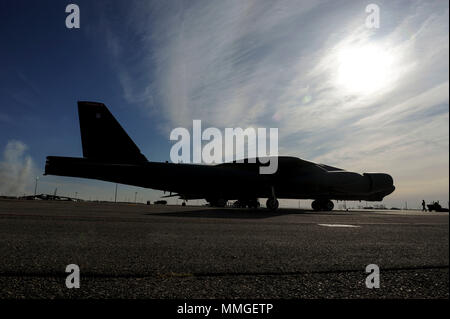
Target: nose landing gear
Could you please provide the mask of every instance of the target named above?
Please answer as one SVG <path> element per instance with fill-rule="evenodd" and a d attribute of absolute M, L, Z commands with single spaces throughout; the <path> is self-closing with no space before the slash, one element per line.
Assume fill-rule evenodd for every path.
<path fill-rule="evenodd" d="M 330 200 L 314 200 L 311 205 L 313 210 L 318 211 L 329 211 L 333 210 L 334 206 L 334 203 Z"/>

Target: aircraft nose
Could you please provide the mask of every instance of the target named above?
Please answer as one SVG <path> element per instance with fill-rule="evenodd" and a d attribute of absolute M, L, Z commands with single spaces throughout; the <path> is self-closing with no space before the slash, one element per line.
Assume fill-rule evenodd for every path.
<path fill-rule="evenodd" d="M 387 174 L 385 174 L 386 176 L 387 181 L 389 181 L 389 182 L 393 187 L 393 179 L 391 175 Z M 394 188 L 395 190 L 395 187 Z"/>
<path fill-rule="evenodd" d="M 382 174 L 384 178 L 384 196 L 386 196 L 394 192 L 395 188 L 396 189 L 393 183 L 393 179 L 391 175 L 387 174 Z"/>
<path fill-rule="evenodd" d="M 393 180 L 392 176 L 388 174 L 384 174 L 385 176 L 386 183 L 388 186 L 386 190 L 386 195 L 388 195 L 394 192 L 395 188 L 394 183 L 393 185 Z"/>
<path fill-rule="evenodd" d="M 391 175 L 383 173 L 365 173 L 364 176 L 368 177 L 370 182 L 370 189 L 373 191 L 378 192 L 382 192 L 387 194 L 391 194 L 395 189 L 395 188 L 393 184 L 393 179 Z"/>
<path fill-rule="evenodd" d="M 386 195 L 388 195 L 394 192 L 395 188 L 396 189 L 394 185 L 393 185 L 386 191 Z"/>

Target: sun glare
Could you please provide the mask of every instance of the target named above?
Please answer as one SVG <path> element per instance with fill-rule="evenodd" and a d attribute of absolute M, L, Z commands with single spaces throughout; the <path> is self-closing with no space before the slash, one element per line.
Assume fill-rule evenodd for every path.
<path fill-rule="evenodd" d="M 349 48 L 341 50 L 338 55 L 338 84 L 353 93 L 366 94 L 379 90 L 387 86 L 392 80 L 391 73 L 392 75 L 393 60 L 392 56 L 387 52 L 375 46 L 369 45 L 361 47 Z"/>

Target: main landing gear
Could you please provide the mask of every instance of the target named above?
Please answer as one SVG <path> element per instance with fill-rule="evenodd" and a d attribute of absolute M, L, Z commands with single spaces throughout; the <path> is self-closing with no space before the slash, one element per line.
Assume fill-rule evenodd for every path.
<path fill-rule="evenodd" d="M 226 206 L 227 204 L 227 200 L 222 198 L 217 198 L 219 199 L 207 199 L 211 207 L 221 207 L 221 208 Z"/>
<path fill-rule="evenodd" d="M 277 210 L 279 206 L 279 202 L 276 197 L 274 188 L 272 185 L 271 190 L 271 197 L 267 199 L 266 203 L 266 207 L 270 210 L 272 211 L 276 211 Z"/>
<path fill-rule="evenodd" d="M 313 210 L 318 211 L 329 211 L 333 210 L 334 206 L 334 203 L 330 200 L 314 200 L 311 205 Z"/>
<path fill-rule="evenodd" d="M 269 210 L 274 211 L 278 209 L 279 205 L 279 201 L 275 198 L 268 198 L 266 202 L 266 206 Z"/>

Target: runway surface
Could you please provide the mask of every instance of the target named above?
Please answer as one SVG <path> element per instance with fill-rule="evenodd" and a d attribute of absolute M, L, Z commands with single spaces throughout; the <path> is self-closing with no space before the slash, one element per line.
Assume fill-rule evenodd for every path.
<path fill-rule="evenodd" d="M 426 213 L 411 211 L 352 211 L 316 212 L 293 209 L 281 209 L 274 214 L 262 209 L 256 211 L 241 209 L 217 209 L 205 207 L 193 207 L 77 202 L 0 200 L 0 298 L 285 298 L 449 298 L 449 213 Z M 81 288 L 68 290 L 65 284 L 67 264 L 78 264 L 81 274 Z M 365 269 L 371 263 L 380 267 L 380 289 L 368 289 L 365 284 L 366 274 Z"/>

